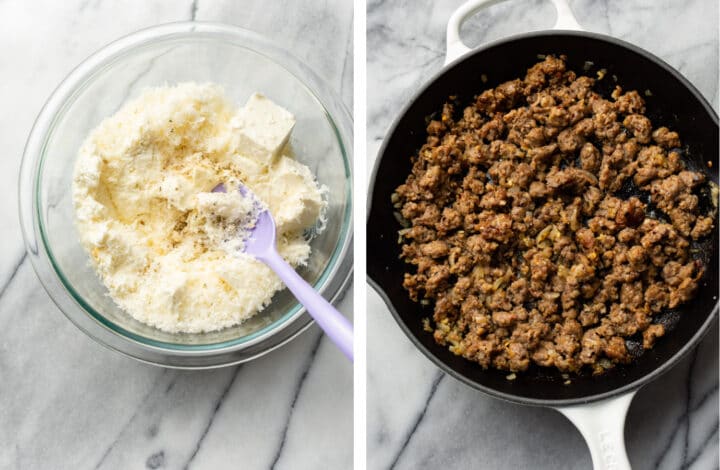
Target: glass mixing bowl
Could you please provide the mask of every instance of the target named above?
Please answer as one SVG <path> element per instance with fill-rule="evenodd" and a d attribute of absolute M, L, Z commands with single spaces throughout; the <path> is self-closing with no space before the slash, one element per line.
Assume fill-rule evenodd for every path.
<path fill-rule="evenodd" d="M 287 290 L 279 292 L 267 309 L 240 325 L 212 333 L 196 334 L 170 334 L 136 321 L 115 305 L 89 263 L 89 258 L 80 243 L 74 221 L 71 188 L 75 160 L 82 141 L 95 126 L 146 87 L 190 81 L 222 84 L 229 98 L 240 105 L 254 92 L 261 92 L 296 115 L 297 123 L 290 140 L 297 159 L 310 167 L 321 184 L 328 186 L 327 228 L 311 240 L 312 256 L 300 274 L 331 302 L 344 292 L 352 273 L 352 232 L 351 117 L 341 102 L 322 80 L 292 55 L 258 35 L 236 27 L 217 24 L 190 22 L 164 25 L 136 32 L 104 47 L 72 71 L 51 96 L 35 122 L 24 151 L 19 184 L 20 217 L 26 248 L 39 279 L 60 310 L 79 328 L 105 346 L 142 361 L 170 367 L 203 368 L 233 364 L 253 359 L 291 340 L 310 325 L 312 320 Z"/>

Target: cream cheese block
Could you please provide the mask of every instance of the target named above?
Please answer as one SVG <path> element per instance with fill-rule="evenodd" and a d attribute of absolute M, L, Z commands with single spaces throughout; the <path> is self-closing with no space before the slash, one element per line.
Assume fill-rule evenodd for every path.
<path fill-rule="evenodd" d="M 321 194 L 314 186 L 314 177 L 308 167 L 287 156 L 282 156 L 277 163 L 273 165 L 265 177 L 261 178 L 255 188 L 256 192 L 261 199 L 270 201 L 270 207 L 279 233 L 291 233 L 300 231 L 315 224 L 318 220 L 324 207 L 324 202 Z M 288 204 L 284 201 L 294 201 L 294 204 Z"/>
<path fill-rule="evenodd" d="M 237 131 L 238 145 L 243 155 L 248 157 L 263 165 L 271 165 L 277 160 L 286 144 L 295 125 L 295 118 L 290 112 L 277 105 L 260 93 L 255 93 L 248 100 L 244 107 L 240 109 L 231 122 L 232 126 Z"/>

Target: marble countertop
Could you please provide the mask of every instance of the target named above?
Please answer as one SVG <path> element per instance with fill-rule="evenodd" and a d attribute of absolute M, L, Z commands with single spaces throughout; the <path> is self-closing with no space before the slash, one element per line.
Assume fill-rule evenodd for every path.
<path fill-rule="evenodd" d="M 445 375 L 416 350 L 400 330 L 380 298 L 369 288 L 367 309 L 368 315 L 367 433 L 368 470 L 432 468 L 459 469 L 590 469 L 589 450 L 571 423 L 554 410 L 519 406 L 490 398 Z M 625 430 L 629 457 L 634 469 L 718 469 L 718 334 L 716 325 L 697 350 L 660 380 L 641 389 L 631 406 Z M 368 173 L 372 168 L 379 147 L 393 117 L 419 86 L 443 66 L 446 22 L 461 0 L 407 2 L 406 1 L 368 1 L 367 21 L 368 95 Z M 664 1 L 646 0 L 570 0 L 580 23 L 587 29 L 617 36 L 658 54 L 689 78 L 717 109 L 718 105 L 718 6 L 715 0 Z M 555 16 L 551 2 L 536 0 L 498 5 L 468 22 L 462 35 L 472 46 L 514 33 L 551 27 Z"/>
<path fill-rule="evenodd" d="M 283 348 L 245 365 L 198 372 L 170 370 L 139 363 L 99 346 L 68 322 L 43 291 L 24 252 L 17 215 L 16 182 L 24 142 L 43 103 L 64 76 L 85 57 L 112 40 L 136 30 L 160 23 L 194 19 L 235 24 L 265 35 L 295 53 L 340 93 L 348 107 L 352 107 L 352 3 L 341 1 L 286 2 L 214 0 L 161 1 L 44 0 L 29 2 L 14 0 L 0 2 L 0 106 L 0 140 L 4 148 L 0 168 L 0 185 L 6 189 L 0 202 L 0 346 L 0 469 L 118 469 L 122 468 L 205 469 L 213 468 L 284 469 L 352 468 L 352 367 L 315 326 Z M 347 315 L 352 315 L 352 288 L 338 306 Z"/>

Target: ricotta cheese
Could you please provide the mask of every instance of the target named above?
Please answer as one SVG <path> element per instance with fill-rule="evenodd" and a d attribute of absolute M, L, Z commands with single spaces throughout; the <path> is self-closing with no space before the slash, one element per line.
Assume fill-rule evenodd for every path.
<path fill-rule="evenodd" d="M 91 262 L 115 302 L 135 319 L 168 332 L 209 332 L 239 324 L 265 308 L 283 283 L 262 263 L 241 252 L 243 232 L 256 215 L 249 199 L 240 197 L 231 189 L 242 183 L 255 193 L 272 213 L 278 226 L 278 251 L 295 268 L 307 262 L 311 249 L 303 234 L 320 220 L 326 206 L 322 190 L 308 167 L 289 157 L 288 139 L 295 123 L 294 115 L 257 93 L 243 107 L 235 109 L 218 85 L 187 83 L 149 89 L 93 130 L 80 148 L 74 173 L 73 200 L 80 241 L 91 257 Z M 225 183 L 229 193 L 211 193 L 218 183 Z"/>

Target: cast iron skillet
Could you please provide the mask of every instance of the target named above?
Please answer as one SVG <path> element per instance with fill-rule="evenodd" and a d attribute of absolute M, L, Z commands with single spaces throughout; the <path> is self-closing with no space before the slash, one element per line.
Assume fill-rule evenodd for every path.
<path fill-rule="evenodd" d="M 659 377 L 697 345 L 712 323 L 718 311 L 718 235 L 717 222 L 713 232 L 699 248 L 707 265 L 698 293 L 694 299 L 677 310 L 661 314 L 660 319 L 670 331 L 651 348 L 626 366 L 620 366 L 600 377 L 585 375 L 573 379 L 569 386 L 558 372 L 536 367 L 520 374 L 512 381 L 506 380 L 507 372 L 484 370 L 478 365 L 455 355 L 433 341 L 432 334 L 423 330 L 422 318 L 432 316 L 432 309 L 411 301 L 402 286 L 403 274 L 407 267 L 399 258 L 398 225 L 390 199 L 395 188 L 404 181 L 411 168 L 410 158 L 425 142 L 427 117 L 440 110 L 450 95 L 457 95 L 463 104 L 483 90 L 511 79 L 523 77 L 527 68 L 539 61 L 538 54 L 566 54 L 569 69 L 582 73 L 587 60 L 594 64 L 588 73 L 592 76 L 602 67 L 608 71 L 596 89 L 607 96 L 615 86 L 614 75 L 624 90 L 651 91 L 645 99 L 649 116 L 654 126 L 665 125 L 678 132 L 687 148 L 686 162 L 692 169 L 704 171 L 710 180 L 718 182 L 718 117 L 701 95 L 683 76 L 657 57 L 631 44 L 599 34 L 565 30 L 521 34 L 480 47 L 448 65 L 424 86 L 401 112 L 388 133 L 380 150 L 371 181 L 368 205 L 367 244 L 369 281 L 385 301 L 402 330 L 422 352 L 444 371 L 470 386 L 495 397 L 523 404 L 555 407 L 571 419 L 585 436 L 596 468 L 630 468 L 624 449 L 623 432 L 624 418 L 633 395 L 639 387 Z M 448 55 L 453 50 L 464 52 L 456 31 L 465 18 L 493 0 L 471 0 L 453 15 L 448 30 Z M 573 29 L 577 24 L 563 0 L 553 0 L 558 10 L 559 24 Z M 712 204 L 709 197 L 702 203 Z"/>

